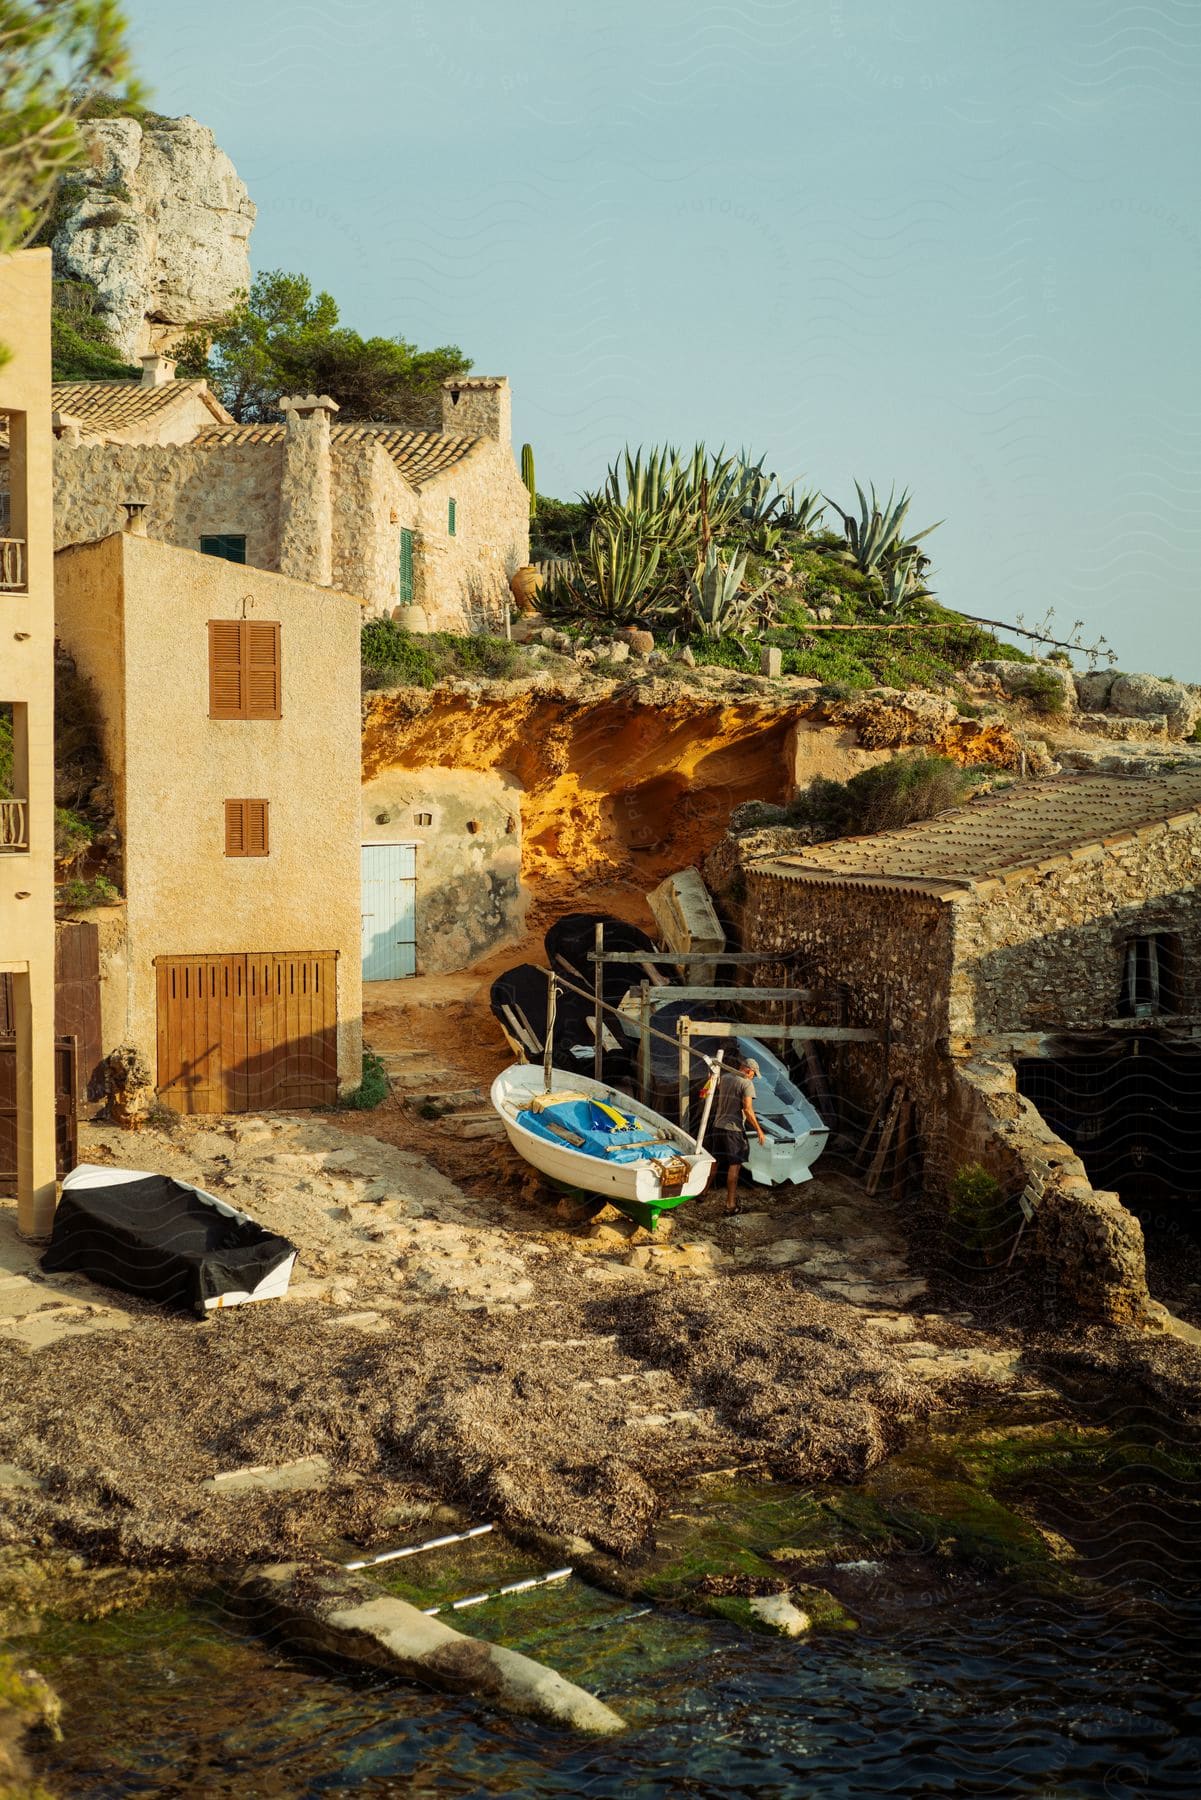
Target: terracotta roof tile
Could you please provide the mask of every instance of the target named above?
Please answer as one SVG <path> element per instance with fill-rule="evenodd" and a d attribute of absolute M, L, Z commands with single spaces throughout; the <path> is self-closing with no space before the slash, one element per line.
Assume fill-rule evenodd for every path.
<path fill-rule="evenodd" d="M 1088 774 L 1022 783 L 899 830 L 816 845 L 789 856 L 763 859 L 753 865 L 755 872 L 814 882 L 916 890 L 940 897 L 1022 871 L 1053 868 L 1095 846 L 1111 845 L 1201 811 L 1201 759 L 1186 767 L 1139 778 Z"/>
<path fill-rule="evenodd" d="M 117 432 L 140 425 L 168 410 L 184 397 L 202 393 L 217 417 L 225 411 L 199 380 L 168 381 L 155 386 L 143 385 L 139 379 L 120 381 L 59 381 L 52 384 L 54 409 L 75 417 L 91 433 Z"/>
<path fill-rule="evenodd" d="M 331 427 L 331 441 L 335 444 L 375 441 L 387 453 L 412 486 L 419 487 L 464 459 L 483 441 L 478 437 L 416 430 L 386 423 L 335 423 Z M 198 433 L 195 442 L 204 446 L 210 445 L 282 442 L 286 426 L 278 423 L 206 427 Z"/>

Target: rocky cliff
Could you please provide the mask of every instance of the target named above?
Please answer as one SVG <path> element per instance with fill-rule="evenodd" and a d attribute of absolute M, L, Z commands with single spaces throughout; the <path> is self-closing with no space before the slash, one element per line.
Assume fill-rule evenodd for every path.
<path fill-rule="evenodd" d="M 248 241 L 257 212 L 229 157 L 217 146 L 212 132 L 189 116 L 173 119 L 152 115 L 143 123 L 126 117 L 94 121 L 85 125 L 93 160 L 71 183 L 52 243 L 57 274 L 92 284 L 98 296 L 98 311 L 122 352 L 131 360 L 150 351 L 170 348 L 185 332 L 221 317 L 249 285 Z"/>

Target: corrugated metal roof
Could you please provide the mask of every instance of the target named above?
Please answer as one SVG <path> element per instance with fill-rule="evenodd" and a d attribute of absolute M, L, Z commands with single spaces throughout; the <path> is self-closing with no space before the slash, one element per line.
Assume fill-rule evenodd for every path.
<path fill-rule="evenodd" d="M 849 884 L 924 893 L 939 898 L 1020 871 L 1058 865 L 1173 820 L 1196 816 L 1201 809 L 1201 758 L 1190 766 L 1141 778 L 1086 774 L 1022 783 L 899 830 L 816 845 L 788 856 L 766 858 L 752 865 L 755 872 L 825 884 Z"/>
<path fill-rule="evenodd" d="M 153 386 L 132 379 L 125 381 L 59 381 L 52 384 L 54 409 L 76 418 L 91 433 L 117 432 L 141 425 L 165 412 L 186 396 L 201 395 L 217 420 L 229 417 L 202 380 L 172 380 Z"/>
<path fill-rule="evenodd" d="M 331 440 L 334 444 L 375 441 L 388 454 L 412 486 L 419 487 L 467 457 L 483 440 L 477 436 L 465 436 L 416 430 L 386 423 L 334 423 L 331 427 Z M 198 433 L 195 442 L 206 447 L 210 445 L 282 442 L 286 427 L 282 424 L 261 423 L 257 424 L 206 427 Z"/>

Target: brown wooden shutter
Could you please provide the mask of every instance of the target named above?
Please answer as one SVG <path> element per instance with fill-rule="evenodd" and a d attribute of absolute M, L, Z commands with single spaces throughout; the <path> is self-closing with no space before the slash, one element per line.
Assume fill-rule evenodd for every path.
<path fill-rule="evenodd" d="M 230 856 L 242 856 L 246 854 L 245 812 L 243 800 L 227 799 L 225 803 L 225 855 Z"/>
<path fill-rule="evenodd" d="M 245 688 L 242 665 L 242 625 L 241 621 L 210 620 L 208 624 L 209 640 L 209 714 L 215 718 L 239 718 L 245 716 Z"/>
<path fill-rule="evenodd" d="M 225 855 L 230 856 L 266 856 L 269 852 L 268 801 L 261 799 L 227 799 L 225 803 Z"/>
<path fill-rule="evenodd" d="M 246 620 L 243 624 L 243 665 L 246 688 L 246 716 L 252 718 L 281 718 L 280 624 Z"/>
<path fill-rule="evenodd" d="M 209 671 L 210 717 L 230 719 L 277 719 L 281 717 L 281 658 L 279 622 L 214 620 L 209 621 Z"/>
<path fill-rule="evenodd" d="M 246 854 L 252 856 L 264 856 L 268 854 L 268 801 L 255 799 L 244 802 Z"/>

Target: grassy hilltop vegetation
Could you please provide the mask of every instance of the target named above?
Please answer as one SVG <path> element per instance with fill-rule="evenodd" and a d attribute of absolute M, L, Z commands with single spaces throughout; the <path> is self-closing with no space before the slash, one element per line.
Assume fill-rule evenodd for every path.
<path fill-rule="evenodd" d="M 526 445 L 521 464 L 531 495 L 531 560 L 556 565 L 538 604 L 559 629 L 587 643 L 628 625 L 649 629 L 667 653 L 688 645 L 697 663 L 757 674 L 763 647 L 780 649 L 783 673 L 808 676 L 842 687 L 948 687 L 973 661 L 994 656 L 1020 661 L 1024 655 L 940 603 L 929 586 L 931 563 L 922 545 L 936 526 L 909 529 L 909 495 L 857 489 L 854 505 L 843 508 L 817 492 L 785 486 L 748 457 L 664 448 L 624 453 L 599 489 L 569 503 L 535 493 L 532 453 Z M 411 639 L 388 622 L 374 621 L 365 628 L 364 661 L 368 681 L 413 680 L 427 685 L 441 673 L 511 673 L 516 655 L 503 641 L 475 639 L 468 655 L 451 640 Z M 887 630 L 818 630 L 828 625 L 906 627 Z"/>

